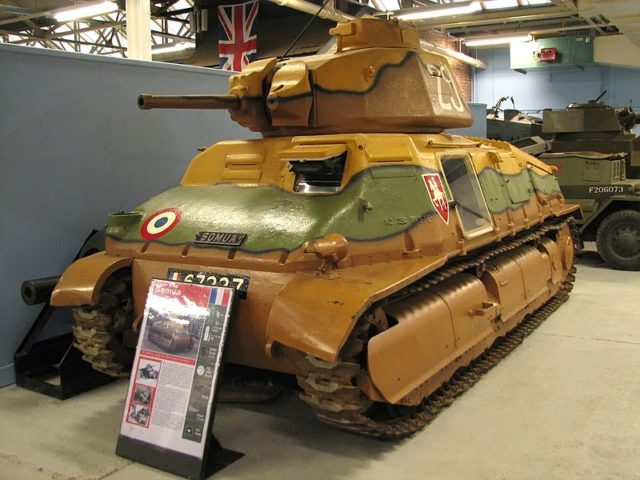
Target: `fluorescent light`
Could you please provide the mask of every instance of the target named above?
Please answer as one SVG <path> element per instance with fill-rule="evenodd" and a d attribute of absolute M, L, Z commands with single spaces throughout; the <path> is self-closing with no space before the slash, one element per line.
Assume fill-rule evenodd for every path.
<path fill-rule="evenodd" d="M 447 16 L 460 15 L 481 11 L 482 7 L 480 3 L 476 1 L 472 1 L 470 2 L 457 2 L 448 4 L 444 4 L 432 7 L 417 8 L 403 11 L 398 11 L 395 16 L 400 19 L 408 21 L 413 20 L 436 18 Z"/>
<path fill-rule="evenodd" d="M 483 2 L 485 9 L 491 10 L 498 9 L 514 8 L 519 6 L 518 0 L 486 0 Z"/>
<path fill-rule="evenodd" d="M 194 47 L 194 43 L 182 42 L 176 42 L 178 43 L 169 44 L 156 48 L 152 48 L 152 54 L 159 54 L 175 52 L 182 51 Z"/>
<path fill-rule="evenodd" d="M 54 18 L 59 22 L 66 22 L 81 18 L 91 17 L 108 13 L 114 12 L 118 10 L 118 5 L 110 1 L 103 1 L 103 2 L 88 4 L 81 6 L 70 8 L 65 10 L 61 10 L 54 14 Z"/>
<path fill-rule="evenodd" d="M 526 4 L 531 6 L 542 5 L 551 4 L 552 2 L 552 0 L 524 0 Z"/>
<path fill-rule="evenodd" d="M 532 40 L 532 36 L 529 34 L 517 34 L 515 35 L 506 35 L 500 36 L 468 38 L 464 40 L 465 45 L 469 47 L 474 47 L 494 45 L 505 44 L 517 43 L 524 42 Z"/>

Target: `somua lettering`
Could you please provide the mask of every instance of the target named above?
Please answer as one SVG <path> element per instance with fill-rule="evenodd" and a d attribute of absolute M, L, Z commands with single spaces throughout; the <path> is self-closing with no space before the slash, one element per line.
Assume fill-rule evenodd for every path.
<path fill-rule="evenodd" d="M 246 238 L 246 234 L 240 233 L 216 232 L 202 231 L 196 234 L 195 243 L 226 246 L 240 246 Z"/>
<path fill-rule="evenodd" d="M 154 294 L 163 295 L 168 295 L 172 296 L 181 297 L 183 292 L 179 289 L 171 288 L 170 287 L 156 286 L 155 291 L 154 289 Z"/>

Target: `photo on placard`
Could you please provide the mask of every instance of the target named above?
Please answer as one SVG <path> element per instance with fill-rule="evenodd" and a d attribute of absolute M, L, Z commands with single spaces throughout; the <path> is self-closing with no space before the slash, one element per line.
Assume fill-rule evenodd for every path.
<path fill-rule="evenodd" d="M 136 384 L 134 392 L 134 402 L 145 405 L 149 405 L 152 398 L 153 388 L 145 385 Z"/>
<path fill-rule="evenodd" d="M 136 379 L 138 383 L 149 385 L 156 385 L 160 373 L 161 363 L 147 358 L 141 357 L 136 375 Z"/>
<path fill-rule="evenodd" d="M 153 308 L 149 308 L 147 314 L 147 320 L 143 337 L 142 348 L 153 351 L 175 355 L 188 358 L 196 358 L 198 352 L 197 347 L 200 342 L 200 338 L 205 318 L 204 316 L 181 315 L 168 313 L 162 314 Z"/>
<path fill-rule="evenodd" d="M 128 419 L 129 423 L 134 423 L 143 426 L 147 427 L 149 423 L 150 411 L 148 407 L 135 404 L 131 404 L 129 410 L 128 415 Z"/>

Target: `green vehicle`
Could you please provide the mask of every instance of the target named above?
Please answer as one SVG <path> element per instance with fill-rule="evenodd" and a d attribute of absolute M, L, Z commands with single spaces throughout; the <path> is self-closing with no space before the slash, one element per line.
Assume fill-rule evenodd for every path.
<path fill-rule="evenodd" d="M 629 108 L 614 108 L 593 100 L 585 104 L 571 104 L 566 110 L 544 110 L 543 115 L 543 133 L 550 134 L 551 138 L 546 144 L 546 152 L 538 157 L 559 169 L 556 173 L 563 193 L 569 202 L 580 204 L 584 217 L 577 222 L 582 241 L 595 241 L 600 255 L 610 267 L 622 270 L 640 270 L 640 140 L 629 130 L 640 121 L 640 116 Z"/>
<path fill-rule="evenodd" d="M 510 142 L 525 138 L 542 136 L 542 122 L 540 118 L 525 114 L 519 110 L 515 109 L 515 102 L 513 97 L 506 96 L 500 98 L 492 108 L 487 110 L 486 120 L 487 138 L 492 139 Z M 509 109 L 500 109 L 501 105 L 510 99 L 513 108 Z M 502 112 L 502 119 L 499 113 Z"/>

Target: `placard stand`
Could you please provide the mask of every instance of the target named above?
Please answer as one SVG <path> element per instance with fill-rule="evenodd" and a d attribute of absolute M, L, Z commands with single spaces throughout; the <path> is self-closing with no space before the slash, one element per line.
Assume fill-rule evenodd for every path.
<path fill-rule="evenodd" d="M 205 447 L 205 456 L 201 459 L 184 455 L 171 450 L 160 448 L 154 445 L 139 441 L 119 435 L 116 452 L 120 456 L 190 479 L 201 480 L 209 477 L 243 457 L 243 453 L 223 448 L 215 436 L 211 433 L 209 440 L 209 445 Z"/>
<path fill-rule="evenodd" d="M 118 455 L 191 479 L 203 479 L 238 459 L 242 454 L 223 449 L 211 432 L 215 411 L 218 379 L 221 375 L 223 353 L 234 296 L 234 289 L 162 280 L 152 280 L 149 291 L 116 450 Z"/>

